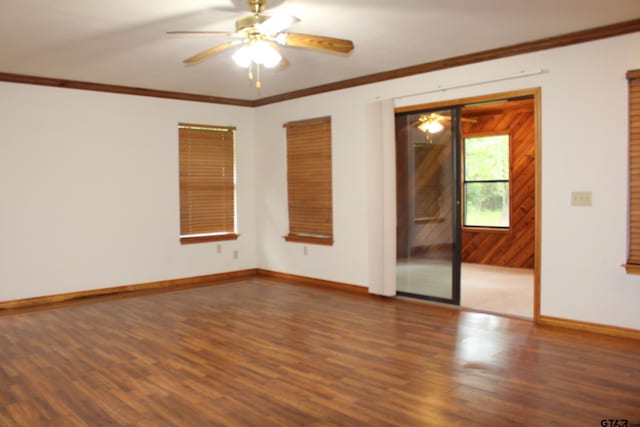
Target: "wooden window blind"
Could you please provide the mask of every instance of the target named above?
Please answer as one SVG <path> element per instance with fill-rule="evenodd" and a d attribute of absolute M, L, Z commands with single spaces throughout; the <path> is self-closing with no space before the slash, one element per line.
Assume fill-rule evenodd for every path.
<path fill-rule="evenodd" d="M 180 214 L 180 243 L 192 243 L 205 241 L 228 240 L 237 238 L 235 227 L 235 157 L 234 153 L 235 143 L 235 128 L 179 123 Z"/>
<path fill-rule="evenodd" d="M 332 183 L 331 117 L 314 119 L 285 123 L 287 140 L 287 168 L 288 190 L 289 233 L 285 238 L 288 241 L 333 245 Z"/>
<path fill-rule="evenodd" d="M 628 273 L 640 274 L 640 70 L 635 70 L 627 72 L 627 77 L 629 85 L 629 198 L 629 254 L 626 268 Z"/>

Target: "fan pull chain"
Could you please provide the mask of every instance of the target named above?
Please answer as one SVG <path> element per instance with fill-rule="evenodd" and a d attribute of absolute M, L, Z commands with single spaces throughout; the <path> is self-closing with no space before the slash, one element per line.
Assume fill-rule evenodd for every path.
<path fill-rule="evenodd" d="M 257 76 L 256 83 L 256 87 L 258 90 L 261 89 L 260 72 L 260 64 L 256 64 L 256 72 Z"/>
<path fill-rule="evenodd" d="M 261 83 L 260 76 L 260 64 L 252 62 L 251 61 L 249 65 L 248 68 L 248 78 L 252 83 L 255 79 L 255 85 L 256 89 L 260 90 L 262 85 Z M 255 76 L 254 73 L 254 65 L 255 67 Z"/>
<path fill-rule="evenodd" d="M 253 63 L 250 63 L 248 69 L 248 77 L 250 81 L 253 81 L 254 77 L 253 72 Z"/>

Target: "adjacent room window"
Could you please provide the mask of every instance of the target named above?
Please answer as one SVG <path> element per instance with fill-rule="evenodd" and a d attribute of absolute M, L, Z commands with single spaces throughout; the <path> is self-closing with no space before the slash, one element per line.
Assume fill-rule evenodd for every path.
<path fill-rule="evenodd" d="M 192 243 L 208 241 L 237 239 L 235 214 L 235 128 L 227 127 L 179 123 L 180 213 L 180 243 Z"/>
<path fill-rule="evenodd" d="M 329 245 L 333 244 L 332 203 L 332 180 L 331 117 L 314 119 L 285 123 L 287 140 L 287 172 L 288 194 L 289 233 L 284 239 L 291 241 Z"/>
<path fill-rule="evenodd" d="M 463 215 L 465 227 L 498 228 L 510 228 L 510 162 L 509 135 L 503 135 L 475 136 L 464 138 L 464 204 Z"/>
<path fill-rule="evenodd" d="M 628 273 L 636 274 L 640 274 L 640 70 L 636 70 L 627 72 L 627 77 L 629 85 L 629 194 L 629 254 L 626 267 Z"/>

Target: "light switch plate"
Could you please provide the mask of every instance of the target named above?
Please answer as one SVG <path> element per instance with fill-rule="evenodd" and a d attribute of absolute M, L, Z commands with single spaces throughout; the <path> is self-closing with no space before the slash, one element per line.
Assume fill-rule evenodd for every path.
<path fill-rule="evenodd" d="M 571 206 L 592 206 L 592 191 L 573 191 L 571 194 Z"/>

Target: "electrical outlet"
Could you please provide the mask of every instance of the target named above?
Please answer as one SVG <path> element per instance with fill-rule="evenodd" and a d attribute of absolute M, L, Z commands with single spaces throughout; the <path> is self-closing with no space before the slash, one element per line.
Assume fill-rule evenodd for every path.
<path fill-rule="evenodd" d="M 218 243 L 216 248 L 217 252 L 217 253 L 221 253 L 222 251 L 222 245 Z"/>
<path fill-rule="evenodd" d="M 305 256 L 308 255 L 308 248 L 309 247 L 305 246 L 303 248 L 303 253 Z"/>
<path fill-rule="evenodd" d="M 234 250 L 233 253 L 233 257 L 234 259 L 238 259 L 239 255 L 239 251 L 238 250 Z"/>
<path fill-rule="evenodd" d="M 592 191 L 573 191 L 571 194 L 571 206 L 592 206 Z"/>

